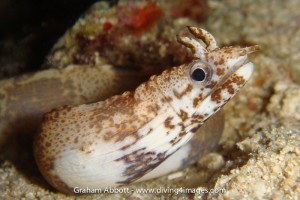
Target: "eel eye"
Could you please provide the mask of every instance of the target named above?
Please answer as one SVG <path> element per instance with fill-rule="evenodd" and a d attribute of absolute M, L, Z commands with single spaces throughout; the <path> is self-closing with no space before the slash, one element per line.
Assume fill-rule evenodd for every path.
<path fill-rule="evenodd" d="M 189 75 L 191 80 L 196 83 L 202 83 L 210 81 L 211 77 L 211 71 L 212 71 L 210 66 L 201 62 L 195 62 L 190 65 Z"/>
<path fill-rule="evenodd" d="M 198 81 L 203 82 L 201 81 L 205 80 L 206 75 L 204 70 L 200 68 L 197 68 L 193 70 L 191 76 L 194 81 Z"/>

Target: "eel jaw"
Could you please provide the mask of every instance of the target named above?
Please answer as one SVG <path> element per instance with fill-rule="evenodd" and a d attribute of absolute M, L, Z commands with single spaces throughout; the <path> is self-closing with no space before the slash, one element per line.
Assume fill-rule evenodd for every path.
<path fill-rule="evenodd" d="M 238 59 L 232 66 L 228 71 L 222 78 L 219 83 L 218 85 L 217 83 L 217 87 L 221 85 L 238 70 L 243 67 L 247 64 L 247 59 L 248 61 L 247 55 L 245 56 L 243 56 Z"/>
<path fill-rule="evenodd" d="M 242 78 L 245 81 L 243 82 L 247 82 L 251 76 L 253 71 L 253 67 L 254 67 L 252 62 L 247 62 L 248 60 L 247 55 L 239 58 L 237 61 L 235 59 L 235 63 L 227 72 L 216 85 L 212 90 L 209 95 L 210 95 L 223 86 L 225 82 L 226 82 L 234 76 Z"/>
<path fill-rule="evenodd" d="M 239 67 L 231 76 L 234 75 L 236 75 L 243 78 L 245 81 L 245 82 L 249 80 L 252 74 L 254 66 L 252 62 L 247 62 L 249 63 L 246 63 Z"/>
<path fill-rule="evenodd" d="M 238 70 L 243 71 L 243 72 L 240 77 L 245 79 L 245 82 L 249 79 L 253 71 L 253 64 L 250 62 L 248 62 L 248 55 L 259 50 L 260 50 L 260 48 L 257 44 L 253 46 L 241 48 L 237 48 L 235 54 L 232 58 L 227 61 L 227 66 L 231 66 L 229 70 L 226 73 L 221 79 L 213 91 L 220 87 L 225 82 L 232 76 L 235 75 Z M 241 69 L 244 68 L 243 70 Z"/>

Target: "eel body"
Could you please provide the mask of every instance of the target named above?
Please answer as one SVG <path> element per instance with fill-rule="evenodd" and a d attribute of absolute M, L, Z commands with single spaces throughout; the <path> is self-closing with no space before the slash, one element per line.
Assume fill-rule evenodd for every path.
<path fill-rule="evenodd" d="M 218 48 L 214 37 L 205 30 L 194 27 L 188 27 L 195 38 L 187 36 L 179 36 L 178 41 L 193 51 L 195 59 L 189 63 L 168 69 L 158 75 L 154 75 L 146 82 L 142 84 L 135 89 L 99 102 L 74 106 L 68 106 L 56 109 L 44 116 L 43 123 L 34 143 L 34 154 L 40 170 L 49 183 L 60 191 L 67 193 L 72 193 L 75 187 L 84 188 L 103 188 L 109 186 L 117 186 L 154 178 L 170 172 L 177 169 L 165 166 L 175 163 L 171 158 L 181 158 L 180 154 L 186 156 L 186 145 L 204 123 L 208 119 L 218 111 L 241 89 L 252 74 L 253 66 L 251 62 L 247 63 L 248 54 L 258 50 L 258 46 L 246 47 L 230 47 Z M 202 40 L 206 46 L 202 46 L 198 39 Z"/>

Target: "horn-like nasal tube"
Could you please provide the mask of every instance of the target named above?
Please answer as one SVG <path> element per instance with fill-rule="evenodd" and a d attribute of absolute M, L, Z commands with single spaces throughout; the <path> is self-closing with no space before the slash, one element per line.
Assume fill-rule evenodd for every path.
<path fill-rule="evenodd" d="M 246 55 L 252 53 L 256 51 L 258 51 L 262 48 L 259 47 L 261 46 L 255 45 L 254 46 L 244 47 L 242 53 L 242 55 Z"/>
<path fill-rule="evenodd" d="M 209 51 L 211 51 L 217 48 L 218 48 L 217 43 L 215 39 L 210 33 L 203 29 L 196 27 L 194 27 L 188 26 L 189 31 L 198 39 L 201 39 L 206 45 L 206 49 Z"/>
<path fill-rule="evenodd" d="M 191 49 L 195 57 L 200 58 L 198 59 L 203 59 L 204 57 L 204 53 L 208 51 L 196 40 L 187 36 L 177 36 L 177 41 L 187 47 Z"/>

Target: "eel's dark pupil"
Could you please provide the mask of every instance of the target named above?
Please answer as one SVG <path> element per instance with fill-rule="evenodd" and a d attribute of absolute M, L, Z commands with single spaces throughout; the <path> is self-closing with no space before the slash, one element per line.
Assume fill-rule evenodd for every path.
<path fill-rule="evenodd" d="M 203 69 L 200 69 L 199 68 L 195 69 L 192 73 L 192 76 L 193 80 L 198 81 L 203 81 L 205 78 L 205 73 Z"/>

